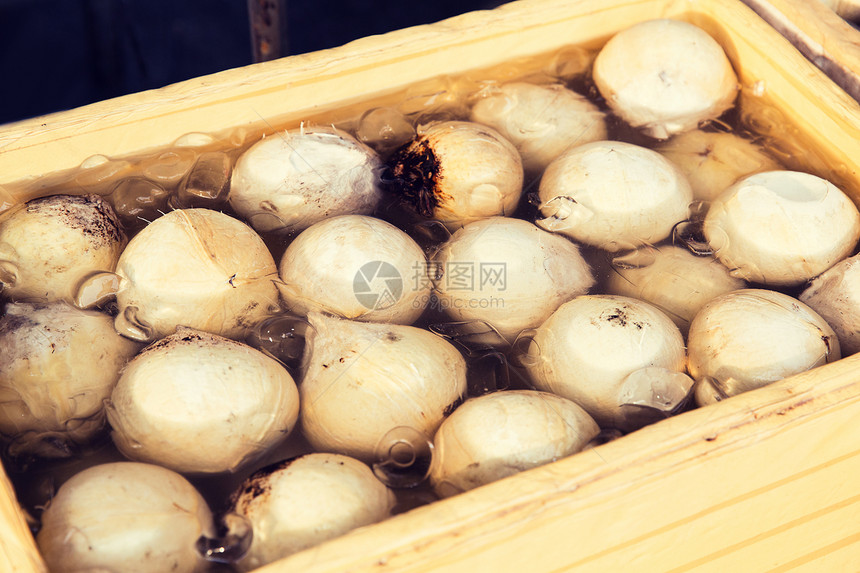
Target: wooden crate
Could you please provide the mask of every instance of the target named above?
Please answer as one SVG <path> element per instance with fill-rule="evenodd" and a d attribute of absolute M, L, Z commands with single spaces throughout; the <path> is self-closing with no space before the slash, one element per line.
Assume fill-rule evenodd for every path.
<path fill-rule="evenodd" d="M 784 0 L 745 0 L 743 1 L 791 42 L 812 62 L 822 70 L 855 99 L 860 100 L 860 30 L 845 20 L 825 3 L 818 0 L 812 1 Z"/>
<path fill-rule="evenodd" d="M 655 424 L 623 438 L 560 461 L 409 512 L 259 569 L 260 573 L 370 571 L 690 571 L 854 571 L 860 559 L 860 358 L 855 356 L 752 392 Z M 742 86 L 741 109 L 762 132 L 780 137 L 794 165 L 830 178 L 860 203 L 860 106 L 740 0 L 520 0 L 492 11 L 471 13 L 444 22 L 359 40 L 344 47 L 241 68 L 1 128 L 0 136 L 0 203 L 12 204 L 48 192 L 54 183 L 71 177 L 68 189 L 83 190 L 135 171 L 137 158 L 164 148 L 186 133 L 208 133 L 240 144 L 272 129 L 324 118 L 347 118 L 361 108 L 400 101 L 417 84 L 432 88 L 441 72 L 453 77 L 477 71 L 500 78 L 537 56 L 551 56 L 567 45 L 598 46 L 616 32 L 636 22 L 659 17 L 683 18 L 704 28 L 722 43 L 737 69 Z M 31 573 L 45 570 L 5 475 L 0 480 L 0 570 Z M 84 161 L 89 168 L 74 172 Z"/>

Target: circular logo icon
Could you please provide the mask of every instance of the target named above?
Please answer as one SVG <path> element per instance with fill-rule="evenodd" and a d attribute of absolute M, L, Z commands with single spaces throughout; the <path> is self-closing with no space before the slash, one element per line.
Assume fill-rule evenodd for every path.
<path fill-rule="evenodd" d="M 353 283 L 353 291 L 356 298 L 364 307 L 370 310 L 383 310 L 392 306 L 400 299 L 403 293 L 403 281 L 398 269 L 389 263 L 382 261 L 372 261 L 363 265 L 356 273 Z"/>

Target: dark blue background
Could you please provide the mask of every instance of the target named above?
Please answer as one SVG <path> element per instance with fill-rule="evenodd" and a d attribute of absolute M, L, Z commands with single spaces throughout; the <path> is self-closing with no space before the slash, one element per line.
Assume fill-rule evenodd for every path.
<path fill-rule="evenodd" d="M 128 93 L 164 86 L 178 81 L 252 63 L 247 0 L 0 0 L 0 124 L 66 109 Z M 496 7 L 504 0 L 367 1 L 349 0 L 284 0 L 287 7 L 285 31 L 286 51 L 293 54 L 337 46 L 361 37 L 414 25 L 434 22 L 463 12 Z"/>

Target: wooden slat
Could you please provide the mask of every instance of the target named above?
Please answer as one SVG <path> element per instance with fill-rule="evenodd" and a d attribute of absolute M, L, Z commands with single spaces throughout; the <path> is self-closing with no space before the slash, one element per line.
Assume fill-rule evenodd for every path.
<path fill-rule="evenodd" d="M 25 518 L 17 502 L 11 483 L 5 474 L 0 471 L 0 571 L 12 573 L 47 573 L 47 569 L 41 559 Z"/>
<path fill-rule="evenodd" d="M 784 35 L 803 53 L 855 99 L 860 100 L 860 32 L 842 18 L 823 2 L 816 0 L 809 1 L 789 0 L 743 0 L 747 4 Z"/>

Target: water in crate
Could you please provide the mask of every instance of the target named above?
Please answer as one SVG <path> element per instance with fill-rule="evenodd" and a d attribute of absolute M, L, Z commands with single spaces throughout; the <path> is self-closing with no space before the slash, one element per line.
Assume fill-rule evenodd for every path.
<path fill-rule="evenodd" d="M 791 142 L 779 139 L 780 113 L 765 107 L 730 107 L 739 86 L 726 78 L 704 117 L 679 117 L 630 113 L 605 55 L 597 82 L 590 72 L 597 51 L 569 48 L 543 58 L 464 77 L 442 77 L 383 100 L 355 104 L 331 123 L 324 117 L 254 133 L 238 131 L 222 138 L 190 133 L 170 149 L 139 158 L 92 157 L 69 181 L 20 193 L 24 197 L 57 193 L 99 198 L 111 206 L 130 242 L 112 269 L 90 268 L 58 303 L 108 318 L 129 344 L 149 345 L 116 376 L 119 392 L 102 397 L 108 410 L 69 416 L 57 428 L 0 426 L 7 443 L 4 463 L 37 530 L 43 509 L 61 487 L 85 468 L 133 458 L 173 468 L 201 492 L 215 517 L 196 540 L 196 556 L 217 568 L 246 570 L 272 559 L 248 537 L 249 521 L 233 510 L 265 496 L 262 476 L 308 463 L 323 451 L 364 467 L 386 501 L 370 522 L 576 452 L 606 436 L 630 431 L 746 387 L 735 374 L 709 371 L 695 383 L 685 373 L 684 339 L 708 301 L 745 287 L 777 289 L 785 297 L 798 294 L 799 282 L 786 284 L 756 273 L 762 265 L 721 259 L 728 249 L 707 233 L 711 208 L 734 182 L 758 171 L 800 169 Z M 242 360 L 219 362 L 215 348 L 224 344 L 298 383 L 301 414 L 276 420 L 271 407 L 285 396 L 255 387 L 256 406 L 239 411 L 243 391 L 229 388 L 243 377 L 261 380 Z M 0 273 L 4 297 L 14 300 L 20 265 L 3 233 L 22 206 L 0 215 Z M 184 411 L 207 403 L 225 418 L 195 439 Z M 480 444 L 529 444 L 505 462 L 503 471 L 459 471 L 492 466 Z M 588 338 L 613 348 L 613 369 L 602 364 L 595 349 L 576 343 L 589 328 Z M 828 348 L 803 368 L 840 357 L 836 335 L 821 328 Z M 485 408 L 500 422 L 492 428 L 470 427 L 466 412 Z M 32 409 L 20 393 L 5 387 L 3 413 Z M 664 339 L 673 340 L 666 359 L 635 354 Z M 741 98 L 752 102 L 766 94 L 766 85 L 740 86 Z M 602 394 L 582 398 L 576 376 L 602 386 Z M 47 304 L 8 302 L 0 332 L 13 331 L 16 304 Z M 515 427 L 524 424 L 551 443 L 516 438 Z M 444 434 L 447 446 L 439 448 L 436 433 L 453 412 L 463 412 Z M 856 247 L 857 234 L 848 223 L 843 244 L 841 259 Z M 161 370 L 140 358 L 160 356 L 179 363 Z M 575 301 L 600 307 L 569 319 Z M 60 439 L 71 424 L 98 430 Z M 669 70 L 657 74 L 658 90 L 672 83 Z M 202 381 L 176 374 L 188 366 L 188 372 L 207 371 Z M 805 193 L 773 191 L 790 204 Z M 173 429 L 146 432 L 168 417 Z M 593 181 L 610 172 L 618 176 L 601 187 Z M 408 301 L 408 313 L 391 311 L 400 300 Z M 186 454 L 171 439 L 192 441 Z M 824 193 L 839 199 L 836 186 Z M 567 439 L 570 448 L 551 449 Z"/>

